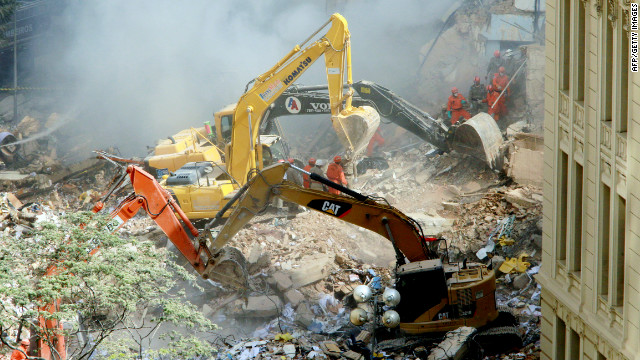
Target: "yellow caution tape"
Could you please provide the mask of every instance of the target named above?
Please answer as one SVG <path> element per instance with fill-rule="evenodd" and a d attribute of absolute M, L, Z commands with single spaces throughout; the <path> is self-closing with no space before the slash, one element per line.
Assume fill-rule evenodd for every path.
<path fill-rule="evenodd" d="M 0 88 L 0 91 L 12 91 L 31 90 L 36 90 L 51 91 L 55 91 L 64 90 L 61 88 L 55 88 L 37 87 L 19 87 L 15 88 Z"/>

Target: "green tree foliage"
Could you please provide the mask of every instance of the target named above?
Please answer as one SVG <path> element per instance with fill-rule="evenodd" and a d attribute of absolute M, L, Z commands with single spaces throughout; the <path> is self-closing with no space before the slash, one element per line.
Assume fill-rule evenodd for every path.
<path fill-rule="evenodd" d="M 12 41 L 12 39 L 5 39 L 4 33 L 8 30 L 13 28 L 13 16 L 15 11 L 17 7 L 17 0 L 0 0 L 0 41 Z"/>
<path fill-rule="evenodd" d="M 201 341 L 187 353 L 179 345 L 188 343 L 194 339 L 176 337 L 171 344 L 179 350 L 150 349 L 151 340 L 158 335 L 158 329 L 166 322 L 193 331 L 207 332 L 217 328 L 191 304 L 184 299 L 184 293 L 172 290 L 178 280 L 196 281 L 192 275 L 169 259 L 170 255 L 165 249 L 156 248 L 152 242 L 110 234 L 105 228 L 110 219 L 90 213 L 75 213 L 43 225 L 30 233 L 23 234 L 19 239 L 12 237 L 0 237 L 0 326 L 3 330 L 36 324 L 39 317 L 61 320 L 66 324 L 64 334 L 70 346 L 69 352 L 76 359 L 86 358 L 96 350 L 103 342 L 111 337 L 123 340 L 123 333 L 137 346 L 103 346 L 101 354 L 107 358 L 115 354 L 117 358 L 140 358 L 149 354 L 175 355 L 184 358 L 211 354 L 214 349 L 206 342 Z M 45 339 L 53 338 L 56 330 L 35 327 L 37 334 Z M 58 308 L 52 313 L 41 310 L 48 304 L 54 303 L 57 299 L 61 300 Z"/>

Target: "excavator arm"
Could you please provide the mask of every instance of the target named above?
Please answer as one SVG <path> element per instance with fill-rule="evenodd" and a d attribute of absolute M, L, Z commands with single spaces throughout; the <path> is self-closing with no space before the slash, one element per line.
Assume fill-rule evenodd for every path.
<path fill-rule="evenodd" d="M 256 144 L 259 134 L 260 122 L 268 106 L 272 103 L 308 69 L 319 57 L 324 54 L 333 126 L 349 153 L 357 153 L 364 149 L 379 123 L 379 115 L 371 107 L 355 108 L 351 105 L 352 88 L 343 94 L 343 86 L 345 74 L 347 75 L 347 84 L 352 84 L 350 41 L 350 35 L 346 20 L 339 14 L 333 14 L 328 22 L 303 42 L 303 46 L 327 25 L 332 24 L 327 33 L 319 39 L 303 49 L 298 44 L 268 71 L 254 79 L 254 85 L 238 101 L 235 111 L 227 165 L 229 173 L 242 184 L 246 182 L 253 169 L 258 170 L 261 165 L 257 158 Z"/>
<path fill-rule="evenodd" d="M 343 187 L 315 174 L 310 174 L 311 178 L 341 191 L 351 196 L 335 195 L 320 191 L 302 188 L 283 179 L 285 172 L 291 165 L 287 163 L 280 163 L 266 168 L 249 181 L 238 193 L 236 207 L 215 239 L 210 231 L 204 232 L 202 236 L 207 236 L 211 244 L 210 248 L 214 251 L 221 249 L 237 232 L 270 203 L 273 196 L 278 196 L 286 200 L 367 229 L 388 239 L 394 246 L 399 266 L 404 264 L 407 259 L 409 263 L 438 257 L 430 243 L 438 239 L 425 237 L 418 223 L 384 201 L 376 200 Z"/>
<path fill-rule="evenodd" d="M 227 247 L 216 251 L 211 251 L 204 241 L 197 242 L 197 248 L 182 224 L 187 227 L 193 237 L 200 238 L 200 234 L 187 217 L 168 191 L 162 188 L 153 176 L 137 166 L 129 165 L 126 170 L 114 183 L 103 197 L 95 206 L 93 212 L 99 212 L 103 208 L 106 201 L 115 191 L 128 183 L 132 184 L 133 192 L 120 202 L 110 214 L 113 221 L 108 229 L 114 232 L 135 215 L 142 209 L 153 219 L 185 258 L 202 277 L 206 279 L 210 278 L 235 288 L 243 289 L 247 287 L 247 277 L 244 259 L 237 249 Z"/>

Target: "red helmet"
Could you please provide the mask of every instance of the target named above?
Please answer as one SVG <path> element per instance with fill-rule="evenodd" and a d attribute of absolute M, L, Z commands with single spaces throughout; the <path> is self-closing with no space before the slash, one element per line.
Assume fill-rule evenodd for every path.
<path fill-rule="evenodd" d="M 337 155 L 338 156 L 335 156 L 333 160 L 334 160 L 335 163 L 340 163 L 342 160 L 341 156 Z"/>
<path fill-rule="evenodd" d="M 458 93 L 458 88 L 456 87 L 452 87 L 451 90 L 452 94 Z"/>
<path fill-rule="evenodd" d="M 488 86 L 487 84 L 486 90 L 488 91 L 492 91 L 493 89 L 492 85 L 490 83 Z"/>
<path fill-rule="evenodd" d="M 475 84 L 479 84 L 480 82 L 480 78 L 479 76 L 475 76 L 474 81 Z"/>
<path fill-rule="evenodd" d="M 286 162 L 282 159 L 280 159 L 279 158 L 278 163 L 284 163 Z"/>
<path fill-rule="evenodd" d="M 310 158 L 308 162 L 309 165 L 314 166 L 316 163 L 316 159 L 314 158 Z"/>
<path fill-rule="evenodd" d="M 499 50 L 495 50 L 494 53 L 494 57 L 499 58 L 500 56 L 500 52 Z"/>
<path fill-rule="evenodd" d="M 288 162 L 291 164 L 294 164 L 294 159 L 292 158 L 288 158 Z"/>
<path fill-rule="evenodd" d="M 24 346 L 28 346 L 30 345 L 30 341 L 28 339 L 24 339 L 19 343 Z"/>
<path fill-rule="evenodd" d="M 499 69 L 500 74 L 501 73 L 504 73 L 505 72 L 505 68 L 501 66 Z"/>

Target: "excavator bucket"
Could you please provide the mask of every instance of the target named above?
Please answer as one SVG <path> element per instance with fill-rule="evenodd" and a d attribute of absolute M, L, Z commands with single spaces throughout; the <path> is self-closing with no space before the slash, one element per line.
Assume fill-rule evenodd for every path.
<path fill-rule="evenodd" d="M 487 163 L 493 169 L 499 169 L 502 165 L 502 160 L 501 149 L 503 142 L 502 134 L 494 119 L 489 114 L 481 112 L 476 115 L 458 127 L 455 133 L 451 147 L 455 150 L 475 157 Z"/>
<path fill-rule="evenodd" d="M 369 106 L 364 106 L 353 108 L 344 114 L 332 116 L 332 125 L 342 145 L 349 150 L 352 159 L 362 152 L 367 146 L 370 140 L 373 136 L 380 123 L 380 117 L 377 111 L 373 108 Z"/>
<path fill-rule="evenodd" d="M 248 289 L 248 272 L 245 258 L 239 249 L 225 245 L 214 257 L 215 265 L 212 267 L 208 267 L 206 272 L 207 278 L 238 290 L 243 291 Z"/>

